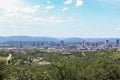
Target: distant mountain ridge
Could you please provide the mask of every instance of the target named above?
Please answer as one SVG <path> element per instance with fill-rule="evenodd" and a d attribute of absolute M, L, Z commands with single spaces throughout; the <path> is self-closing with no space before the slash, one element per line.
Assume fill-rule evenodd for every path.
<path fill-rule="evenodd" d="M 85 40 L 81 38 L 80 38 L 67 38 L 63 40 L 66 42 L 81 42 Z"/>
<path fill-rule="evenodd" d="M 79 38 L 75 37 L 77 38 L 72 37 L 70 38 L 60 39 L 52 37 L 41 37 L 27 36 L 10 36 L 6 37 L 2 36 L 1 38 L 0 36 L 0 40 L 1 42 L 8 41 L 46 41 L 59 42 L 60 40 L 64 40 L 66 42 L 80 42 L 84 41 L 91 42 L 105 42 L 105 40 L 109 40 L 110 42 L 114 42 L 118 39 L 120 39 L 120 38 Z"/>
<path fill-rule="evenodd" d="M 59 41 L 57 38 L 47 37 L 39 37 L 25 36 L 10 36 L 8 37 L 0 37 L 0 41 L 56 41 L 54 42 Z"/>

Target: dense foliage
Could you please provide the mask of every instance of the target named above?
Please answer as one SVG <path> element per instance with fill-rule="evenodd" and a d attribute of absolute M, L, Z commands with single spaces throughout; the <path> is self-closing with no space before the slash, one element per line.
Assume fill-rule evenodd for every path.
<path fill-rule="evenodd" d="M 112 50 L 96 51 L 85 52 L 79 51 L 63 51 L 65 52 L 60 51 L 56 52 L 50 51 L 31 50 L 21 53 L 15 52 L 5 52 L 1 51 L 0 53 L 0 57 L 3 57 L 0 60 L 0 80 L 120 80 L 120 52 L 116 50 Z M 5 58 L 10 54 L 12 54 L 12 56 L 10 64 L 6 64 L 5 60 L 3 58 Z M 70 53 L 72 54 L 67 54 Z"/>

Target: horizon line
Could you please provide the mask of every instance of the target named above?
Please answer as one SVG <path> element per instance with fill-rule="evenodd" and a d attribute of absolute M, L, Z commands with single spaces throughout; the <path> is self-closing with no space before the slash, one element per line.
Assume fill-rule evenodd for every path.
<path fill-rule="evenodd" d="M 51 36 L 40 36 L 28 35 L 9 35 L 1 36 L 0 34 L 0 37 L 46 37 L 50 38 L 48 37 L 53 38 L 64 38 L 62 39 L 67 38 L 80 38 L 84 39 L 89 38 L 102 38 L 100 39 L 105 38 L 120 38 L 120 37 L 85 37 L 73 36 L 67 37 L 69 36 L 65 37 L 61 37 Z"/>

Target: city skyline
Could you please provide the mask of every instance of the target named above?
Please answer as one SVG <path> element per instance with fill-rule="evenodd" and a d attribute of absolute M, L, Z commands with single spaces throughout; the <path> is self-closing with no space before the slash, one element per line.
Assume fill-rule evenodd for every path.
<path fill-rule="evenodd" d="M 44 36 L 51 37 L 64 38 L 73 37 L 92 38 L 119 38 L 120 32 L 120 7 L 120 0 L 113 0 L 115 1 L 109 0 L 9 0 L 0 0 L 0 36 L 15 36 L 19 35 L 26 36 Z"/>

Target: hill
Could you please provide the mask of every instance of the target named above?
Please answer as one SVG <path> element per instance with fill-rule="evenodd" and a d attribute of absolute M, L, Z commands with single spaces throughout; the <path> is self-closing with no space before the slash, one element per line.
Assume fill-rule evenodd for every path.
<path fill-rule="evenodd" d="M 58 39 L 50 37 L 39 37 L 25 36 L 11 36 L 7 37 L 0 37 L 0 41 L 2 42 L 7 41 L 53 41 L 55 42 L 60 41 Z"/>

